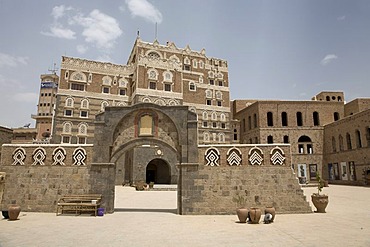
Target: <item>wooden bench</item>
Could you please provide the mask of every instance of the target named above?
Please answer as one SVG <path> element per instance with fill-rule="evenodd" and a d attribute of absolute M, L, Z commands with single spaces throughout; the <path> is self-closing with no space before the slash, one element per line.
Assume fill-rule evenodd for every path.
<path fill-rule="evenodd" d="M 72 194 L 70 195 L 65 195 L 63 196 L 58 200 L 56 214 L 57 216 L 61 214 L 63 214 L 63 212 L 74 212 L 77 216 L 77 214 L 81 214 L 83 212 L 94 212 L 95 217 L 97 214 L 97 210 L 100 206 L 102 197 L 101 194 L 88 194 L 80 195 Z"/>

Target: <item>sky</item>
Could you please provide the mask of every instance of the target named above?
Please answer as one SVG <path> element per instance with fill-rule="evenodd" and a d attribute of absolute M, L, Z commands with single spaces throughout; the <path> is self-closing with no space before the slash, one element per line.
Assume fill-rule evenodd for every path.
<path fill-rule="evenodd" d="M 97 0 L 82 1 L 68 0 L 40 0 L 36 1 L 22 0 L 0 0 L 0 126 L 20 127 L 28 123 L 35 124 L 30 115 L 36 113 L 40 86 L 40 75 L 60 68 L 61 57 L 65 55 L 73 57 L 110 62 L 118 64 L 126 64 L 138 32 L 142 41 L 153 42 L 156 37 L 162 45 L 171 40 L 179 49 L 189 45 L 192 50 L 199 51 L 205 47 L 206 56 L 228 60 L 230 92 L 231 99 L 253 99 L 308 100 L 321 91 L 344 91 L 346 102 L 359 98 L 370 97 L 370 0 L 202 0 L 113 0 L 109 1 Z"/>

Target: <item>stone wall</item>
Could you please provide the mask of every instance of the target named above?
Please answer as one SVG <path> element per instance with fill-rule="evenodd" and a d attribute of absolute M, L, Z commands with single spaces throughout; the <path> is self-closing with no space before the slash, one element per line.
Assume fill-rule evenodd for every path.
<path fill-rule="evenodd" d="M 47 144 L 41 145 L 25 144 L 21 145 L 9 144 L 3 145 L 3 154 L 0 165 L 0 172 L 6 172 L 3 200 L 0 209 L 4 209 L 13 201 L 20 205 L 23 211 L 48 212 L 55 212 L 56 208 L 56 204 L 61 195 L 68 194 L 76 194 L 99 193 L 103 193 L 103 207 L 105 206 L 108 212 L 113 212 L 112 198 L 109 197 L 112 192 L 108 182 L 110 176 L 114 179 L 114 166 L 101 166 L 91 165 L 92 153 L 92 145 L 55 145 Z M 114 181 L 113 182 L 113 195 L 114 193 Z"/>
<path fill-rule="evenodd" d="M 275 206 L 277 213 L 308 213 L 312 212 L 308 202 L 305 197 L 296 177 L 291 168 L 290 151 L 290 145 L 227 145 L 203 146 L 199 146 L 199 164 L 192 163 L 180 164 L 181 172 L 181 203 L 180 214 L 234 214 L 237 206 L 233 201 L 233 198 L 238 195 L 245 197 L 246 201 L 246 207 L 258 207 L 263 208 L 267 206 Z"/>

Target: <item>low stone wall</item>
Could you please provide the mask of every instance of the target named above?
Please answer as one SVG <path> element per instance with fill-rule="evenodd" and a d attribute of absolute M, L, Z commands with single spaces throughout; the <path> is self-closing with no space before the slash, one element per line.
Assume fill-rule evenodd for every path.
<path fill-rule="evenodd" d="M 92 145 L 56 145 L 48 144 L 40 145 L 26 144 L 20 145 L 10 144 L 6 144 L 1 147 L 3 153 L 0 165 L 0 171 L 6 173 L 3 198 L 0 210 L 7 209 L 8 205 L 15 201 L 21 207 L 23 211 L 46 212 L 55 212 L 56 208 L 56 204 L 60 196 L 66 194 L 76 194 L 99 193 L 103 193 L 103 207 L 106 207 L 108 212 L 113 212 L 114 194 L 114 182 L 112 183 L 113 187 L 113 197 L 111 197 L 111 186 L 104 182 L 108 177 L 114 177 L 114 166 L 107 166 L 91 165 L 92 153 Z"/>
<path fill-rule="evenodd" d="M 290 145 L 285 145 L 281 146 L 271 145 L 219 145 L 209 146 L 201 145 L 199 148 L 199 164 L 180 164 L 182 182 L 180 186 L 180 196 L 181 214 L 235 214 L 235 210 L 237 206 L 232 199 L 238 195 L 243 196 L 246 200 L 245 207 L 259 207 L 263 209 L 267 206 L 275 206 L 277 213 L 309 213 L 313 211 L 305 197 L 296 177 L 291 169 L 290 158 Z"/>

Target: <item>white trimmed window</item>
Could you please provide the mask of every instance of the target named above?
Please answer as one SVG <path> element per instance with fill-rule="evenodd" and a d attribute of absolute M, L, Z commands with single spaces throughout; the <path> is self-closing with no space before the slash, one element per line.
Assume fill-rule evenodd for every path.
<path fill-rule="evenodd" d="M 87 99 L 83 99 L 82 101 L 81 99 L 81 108 L 84 109 L 88 109 L 89 107 L 89 101 Z"/>
<path fill-rule="evenodd" d="M 64 114 L 64 116 L 71 116 L 69 117 L 73 116 L 73 110 L 69 109 L 65 109 Z"/>
<path fill-rule="evenodd" d="M 101 104 L 101 111 L 105 112 L 103 111 L 105 111 L 105 107 L 109 106 L 109 103 L 107 101 L 103 101 Z"/>
<path fill-rule="evenodd" d="M 202 114 L 202 119 L 204 120 L 208 120 L 208 114 L 205 110 Z"/>
<path fill-rule="evenodd" d="M 88 111 L 80 111 L 80 117 L 84 118 L 88 118 Z"/>
<path fill-rule="evenodd" d="M 193 67 L 196 68 L 198 67 L 197 59 L 196 61 L 194 58 L 193 63 Z"/>
<path fill-rule="evenodd" d="M 67 98 L 66 100 L 65 107 L 68 107 L 73 108 L 74 106 L 74 102 L 73 98 Z"/>
<path fill-rule="evenodd" d="M 194 82 L 189 82 L 189 91 L 196 91 L 196 86 Z"/>

